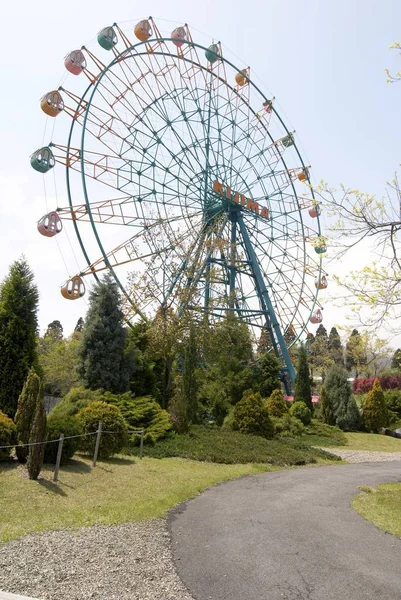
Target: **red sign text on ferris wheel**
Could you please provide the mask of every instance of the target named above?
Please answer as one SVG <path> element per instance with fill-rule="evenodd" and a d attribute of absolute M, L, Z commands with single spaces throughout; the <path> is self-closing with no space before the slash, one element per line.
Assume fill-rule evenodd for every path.
<path fill-rule="evenodd" d="M 263 217 L 261 218 L 269 219 L 269 214 L 268 210 L 265 206 L 261 207 L 258 202 L 253 201 L 253 200 L 246 197 L 238 192 L 234 191 L 229 187 L 221 183 L 217 180 L 215 180 L 213 190 L 214 192 L 236 204 L 238 204 L 257 215 Z"/>

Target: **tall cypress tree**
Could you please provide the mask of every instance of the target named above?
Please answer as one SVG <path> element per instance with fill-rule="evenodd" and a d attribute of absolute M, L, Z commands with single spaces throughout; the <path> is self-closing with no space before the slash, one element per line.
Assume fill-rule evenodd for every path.
<path fill-rule="evenodd" d="M 344 351 L 342 343 L 336 327 L 332 327 L 329 334 L 328 343 L 329 354 L 335 365 L 344 366 Z"/>
<path fill-rule="evenodd" d="M 30 368 L 37 363 L 36 349 L 37 313 L 39 296 L 36 284 L 34 282 L 34 276 L 25 258 L 23 257 L 11 265 L 9 273 L 0 287 L 0 409 L 9 416 L 13 418 L 15 414 L 19 397 Z"/>
<path fill-rule="evenodd" d="M 313 409 L 311 389 L 310 376 L 307 354 L 304 344 L 300 344 L 298 352 L 298 363 L 295 384 L 294 401 L 304 402 L 313 414 Z"/>
<path fill-rule="evenodd" d="M 113 393 L 122 393 L 128 391 L 130 386 L 130 367 L 125 350 L 126 338 L 126 331 L 123 325 L 123 316 L 120 306 L 120 296 L 116 285 L 112 279 L 111 275 L 106 275 L 101 283 L 96 285 L 89 297 L 90 305 L 85 322 L 79 355 L 79 364 L 78 369 L 83 385 L 91 389 L 97 389 L 102 388 Z"/>

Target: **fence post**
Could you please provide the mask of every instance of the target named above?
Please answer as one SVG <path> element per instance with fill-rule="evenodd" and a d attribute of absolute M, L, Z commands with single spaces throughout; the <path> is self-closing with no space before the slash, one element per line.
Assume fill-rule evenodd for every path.
<path fill-rule="evenodd" d="M 57 454 L 56 463 L 55 467 L 53 480 L 56 482 L 58 481 L 58 476 L 60 465 L 62 453 L 63 443 L 64 439 L 64 435 L 62 432 L 60 435 Z"/>
<path fill-rule="evenodd" d="M 93 459 L 93 467 L 97 466 L 96 465 L 98 454 L 101 436 L 102 430 L 102 424 L 103 423 L 99 422 L 97 433 L 95 448 Z"/>
<path fill-rule="evenodd" d="M 140 446 L 139 457 L 141 460 L 143 456 L 143 452 L 144 436 L 144 429 L 142 429 L 140 439 Z"/>

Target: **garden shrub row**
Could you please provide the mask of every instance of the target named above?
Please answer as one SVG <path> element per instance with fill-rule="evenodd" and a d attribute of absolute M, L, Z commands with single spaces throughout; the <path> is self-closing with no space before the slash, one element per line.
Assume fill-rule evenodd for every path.
<path fill-rule="evenodd" d="M 385 375 L 375 378 L 370 377 L 368 378 L 361 378 L 355 379 L 352 385 L 352 390 L 354 394 L 363 394 L 369 392 L 373 387 L 375 380 L 378 379 L 380 383 L 383 390 L 397 389 L 401 390 L 401 375 L 391 374 L 393 375 Z"/>

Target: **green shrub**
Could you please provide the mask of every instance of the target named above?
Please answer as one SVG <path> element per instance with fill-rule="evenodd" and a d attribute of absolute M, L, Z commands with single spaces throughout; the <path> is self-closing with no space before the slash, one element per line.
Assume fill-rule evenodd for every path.
<path fill-rule="evenodd" d="M 387 409 L 397 414 L 401 417 L 401 390 L 397 389 L 391 389 L 383 392 L 384 396 L 385 402 Z"/>
<path fill-rule="evenodd" d="M 27 461 L 27 466 L 29 477 L 28 479 L 37 480 L 42 468 L 45 448 L 45 443 L 47 431 L 47 419 L 44 402 L 44 400 L 41 385 L 39 391 L 37 398 L 33 422 L 30 432 L 29 443 L 29 451 Z"/>
<path fill-rule="evenodd" d="M 290 409 L 290 415 L 298 419 L 306 426 L 311 423 L 312 415 L 311 411 L 305 403 L 300 401 L 295 401 L 292 405 Z"/>
<path fill-rule="evenodd" d="M 263 403 L 260 393 L 245 392 L 242 399 L 235 405 L 234 410 L 233 429 L 243 433 L 258 435 L 270 439 L 274 437 L 274 426 L 270 418 L 267 410 Z"/>
<path fill-rule="evenodd" d="M 377 432 L 380 428 L 385 427 L 388 423 L 388 417 L 384 394 L 380 383 L 378 379 L 376 379 L 371 390 L 367 395 L 364 403 L 363 414 L 363 421 L 365 428 L 369 431 Z"/>
<path fill-rule="evenodd" d="M 0 411 L 0 446 L 5 446 L 14 445 L 17 440 L 16 431 L 16 427 L 13 421 Z M 0 450 L 0 460 L 5 460 L 10 456 L 12 448 L 5 448 Z"/>
<path fill-rule="evenodd" d="M 77 416 L 82 425 L 83 433 L 90 433 L 94 434 L 97 431 L 99 422 L 102 422 L 102 428 L 105 433 L 102 433 L 99 450 L 99 458 L 107 458 L 116 453 L 120 452 L 127 443 L 128 439 L 127 426 L 119 409 L 105 402 L 95 401 L 80 410 Z M 96 440 L 96 435 L 89 435 L 81 439 L 80 449 L 90 454 L 93 454 Z"/>
<path fill-rule="evenodd" d="M 301 421 L 297 418 L 291 417 L 288 413 L 279 418 L 277 417 L 270 417 L 275 427 L 275 433 L 276 437 L 298 437 L 302 435 L 304 431 L 304 426 Z"/>
<path fill-rule="evenodd" d="M 82 433 L 82 425 L 76 416 L 64 417 L 58 417 L 50 414 L 47 423 L 47 442 L 44 457 L 44 463 L 55 464 L 59 445 L 57 442 L 50 442 L 53 440 L 58 440 L 63 432 L 66 437 L 78 435 Z M 79 447 L 82 438 L 75 438 L 71 439 L 64 439 L 61 458 L 61 464 L 65 464 L 75 454 Z"/>
<path fill-rule="evenodd" d="M 139 430 L 144 429 L 145 433 L 143 442 L 153 444 L 160 439 L 164 438 L 172 429 L 172 424 L 166 410 L 162 409 L 155 399 L 150 396 L 132 397 L 129 392 L 121 395 L 116 395 L 106 392 L 103 399 L 109 404 L 117 407 L 121 413 L 129 430 Z M 139 444 L 140 435 L 133 435 L 130 442 Z"/>
<path fill-rule="evenodd" d="M 229 411 L 224 420 L 222 427 L 227 430 L 234 430 L 234 407 L 232 407 Z"/>
<path fill-rule="evenodd" d="M 268 410 L 270 416 L 279 418 L 283 416 L 288 413 L 288 408 L 285 400 L 281 390 L 277 389 L 272 392 L 272 393 L 266 402 L 266 406 Z"/>
<path fill-rule="evenodd" d="M 89 405 L 91 402 L 104 400 L 102 390 L 92 390 L 81 387 L 76 387 L 71 389 L 67 395 L 54 407 L 50 413 L 53 417 L 62 418 L 73 416 L 78 414 L 81 409 Z"/>
<path fill-rule="evenodd" d="M 336 418 L 336 425 L 344 431 L 359 431 L 361 428 L 361 418 L 359 410 L 353 396 L 350 396 L 347 402 L 341 403 L 337 409 Z"/>
<path fill-rule="evenodd" d="M 335 426 L 331 426 L 316 419 L 312 419 L 311 423 L 305 428 L 304 432 L 306 436 L 310 436 L 310 441 L 315 445 L 344 445 L 347 441 L 345 436 L 341 429 Z"/>
<path fill-rule="evenodd" d="M 330 426 L 334 426 L 336 423 L 336 418 L 334 404 L 331 396 L 327 392 L 325 386 L 322 386 L 320 398 L 321 412 L 322 419 L 324 423 Z"/>

